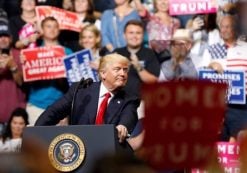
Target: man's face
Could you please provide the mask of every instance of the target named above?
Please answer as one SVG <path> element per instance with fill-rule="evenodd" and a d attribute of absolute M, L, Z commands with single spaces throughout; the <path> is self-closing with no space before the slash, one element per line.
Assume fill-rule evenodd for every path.
<path fill-rule="evenodd" d="M 0 49 L 5 49 L 10 47 L 11 40 L 10 36 L 6 35 L 0 35 Z"/>
<path fill-rule="evenodd" d="M 137 25 L 133 25 L 131 24 L 127 26 L 125 33 L 125 37 L 127 44 L 128 47 L 133 48 L 137 48 L 141 47 L 141 46 L 143 39 L 143 31 L 142 27 L 141 27 Z"/>
<path fill-rule="evenodd" d="M 58 23 L 55 21 L 49 20 L 45 22 L 43 26 L 43 37 L 47 39 L 54 40 L 58 38 L 59 32 L 60 32 Z"/>
<path fill-rule="evenodd" d="M 222 18 L 220 24 L 220 34 L 222 38 L 224 41 L 228 41 L 235 40 L 235 36 L 233 23 L 232 18 L 228 17 L 230 16 L 226 16 Z"/>
<path fill-rule="evenodd" d="M 177 41 L 172 41 L 171 44 L 171 51 L 172 57 L 176 59 L 185 58 L 187 55 L 191 47 L 191 43 L 187 41 L 181 40 L 175 40 Z"/>
<path fill-rule="evenodd" d="M 102 81 L 107 88 L 111 91 L 115 91 L 120 88 L 124 87 L 127 81 L 128 75 L 128 71 L 129 67 L 127 62 L 123 62 L 119 61 L 117 62 L 113 62 L 109 64 L 105 67 L 105 69 L 100 72 L 102 80 Z"/>

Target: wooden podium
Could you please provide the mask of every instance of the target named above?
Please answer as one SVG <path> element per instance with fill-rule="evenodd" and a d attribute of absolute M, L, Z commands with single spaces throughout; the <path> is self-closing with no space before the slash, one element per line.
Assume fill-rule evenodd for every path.
<path fill-rule="evenodd" d="M 62 172 L 75 172 L 86 173 L 90 171 L 95 161 L 102 156 L 109 154 L 115 153 L 118 147 L 118 144 L 116 136 L 116 130 L 114 125 L 98 125 L 100 126 L 92 125 L 72 125 L 68 126 L 39 126 L 29 127 L 25 128 L 23 136 L 23 142 L 22 147 L 24 148 L 31 139 L 39 139 L 44 144 L 47 149 L 47 153 L 49 157 L 51 164 L 58 170 Z"/>

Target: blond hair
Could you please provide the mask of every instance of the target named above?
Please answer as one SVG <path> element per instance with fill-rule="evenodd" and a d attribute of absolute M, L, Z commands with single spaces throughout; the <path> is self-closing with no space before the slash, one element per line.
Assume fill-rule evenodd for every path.
<path fill-rule="evenodd" d="M 96 43 L 95 47 L 98 48 L 102 47 L 101 46 L 101 33 L 99 29 L 93 24 L 89 24 L 91 25 L 86 25 L 81 31 L 79 35 L 79 39 L 82 39 L 83 37 L 83 32 L 85 31 L 89 31 L 93 33 L 97 39 L 98 39 L 100 40 Z"/>
<path fill-rule="evenodd" d="M 113 54 L 109 54 L 101 58 L 100 59 L 99 66 L 98 70 L 100 75 L 100 72 L 105 71 L 108 65 L 118 62 L 124 63 L 128 64 L 129 67 L 130 63 L 129 60 L 125 57 L 121 55 L 116 53 L 111 53 Z M 101 76 L 99 76 L 100 78 L 101 80 Z"/>

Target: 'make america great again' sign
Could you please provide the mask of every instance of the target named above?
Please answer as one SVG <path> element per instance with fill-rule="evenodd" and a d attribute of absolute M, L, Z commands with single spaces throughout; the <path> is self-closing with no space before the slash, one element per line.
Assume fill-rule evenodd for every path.
<path fill-rule="evenodd" d="M 65 55 L 65 53 L 64 48 L 60 46 L 54 46 L 52 47 L 42 47 L 30 49 L 26 49 L 22 50 L 21 55 L 22 53 L 23 65 L 22 63 L 24 81 L 28 81 L 43 80 L 51 79 L 62 78 L 66 77 L 65 72 L 65 68 L 63 63 L 63 59 Z"/>

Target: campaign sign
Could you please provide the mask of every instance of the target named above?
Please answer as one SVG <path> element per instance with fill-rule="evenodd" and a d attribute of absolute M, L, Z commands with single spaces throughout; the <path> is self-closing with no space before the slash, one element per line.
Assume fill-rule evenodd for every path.
<path fill-rule="evenodd" d="M 33 24 L 29 23 L 28 23 L 24 25 L 18 33 L 19 34 L 19 38 L 20 40 L 29 38 L 32 34 L 35 34 L 36 30 L 35 26 Z M 37 47 L 37 45 L 34 41 L 34 43 L 29 43 L 27 47 L 28 48 L 33 48 Z"/>
<path fill-rule="evenodd" d="M 90 66 L 90 62 L 93 61 L 93 58 L 90 50 L 86 49 L 84 50 L 82 50 L 68 56 L 64 58 L 64 63 L 66 71 L 67 79 L 70 85 L 71 84 L 74 82 L 78 82 L 83 76 L 86 80 L 86 78 L 91 78 L 95 81 L 99 81 L 98 75 L 97 71 L 91 68 Z"/>
<path fill-rule="evenodd" d="M 59 24 L 60 29 L 72 30 L 73 31 L 80 32 L 81 29 L 79 23 L 81 23 L 77 14 L 73 12 L 68 11 L 63 9 L 58 8 L 49 6 L 37 6 L 36 8 L 36 12 L 39 23 L 40 22 L 45 18 L 49 16 L 52 16 L 57 19 L 57 20 Z"/>
<path fill-rule="evenodd" d="M 41 47 L 29 49 L 24 49 L 21 51 L 24 61 L 22 65 L 24 81 L 28 81 L 43 80 L 61 78 L 66 77 L 65 72 L 63 61 L 65 54 L 64 48 L 60 46 L 54 46 L 52 47 Z"/>
<path fill-rule="evenodd" d="M 145 84 L 142 88 L 142 95 L 145 105 L 145 117 L 143 121 L 145 136 L 142 149 L 139 156 L 145 160 L 154 168 L 158 170 L 174 169 L 178 170 L 183 168 L 189 169 L 204 165 L 207 162 L 210 155 L 214 149 L 214 145 L 218 138 L 218 133 L 221 128 L 225 110 L 225 91 L 227 87 L 226 84 L 220 84 L 207 81 L 188 80 L 186 81 L 175 81 L 153 84 Z"/>
<path fill-rule="evenodd" d="M 246 92 L 245 87 L 245 73 L 242 71 L 223 71 L 225 72 L 221 74 L 216 72 L 212 70 L 200 70 L 199 73 L 199 78 L 202 79 L 208 79 L 213 82 L 221 83 L 225 83 L 228 84 L 227 97 L 227 99 L 228 103 L 235 104 L 244 104 L 246 103 L 246 99 L 245 92 Z"/>
<path fill-rule="evenodd" d="M 217 9 L 217 0 L 170 0 L 169 3 L 169 11 L 170 15 L 176 15 L 193 14 L 199 14 L 216 13 Z"/>
<path fill-rule="evenodd" d="M 216 145 L 218 153 L 218 161 L 222 167 L 225 173 L 240 173 L 240 161 L 239 157 L 240 147 L 238 143 L 221 142 L 217 142 Z M 194 169 L 193 168 L 192 173 L 208 173 L 206 170 Z"/>

